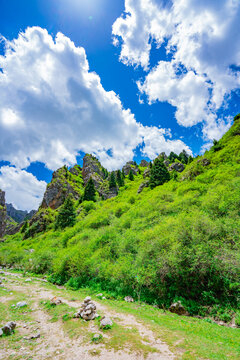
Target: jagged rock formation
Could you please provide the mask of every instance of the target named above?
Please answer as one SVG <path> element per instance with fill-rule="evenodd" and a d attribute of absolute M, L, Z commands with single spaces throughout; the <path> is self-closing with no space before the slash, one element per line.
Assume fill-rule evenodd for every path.
<path fill-rule="evenodd" d="M 185 165 L 179 162 L 174 162 L 176 163 L 171 164 L 168 169 L 169 171 L 173 171 L 174 170 L 178 172 L 182 172 L 185 168 Z"/>
<path fill-rule="evenodd" d="M 34 215 L 36 212 L 36 210 L 33 210 L 29 212 L 27 211 L 19 210 L 15 209 L 13 205 L 11 204 L 6 204 L 7 215 L 16 222 L 19 223 L 21 223 L 27 219 L 31 219 Z"/>
<path fill-rule="evenodd" d="M 44 197 L 40 208 L 46 208 L 50 207 L 52 209 L 56 209 L 63 204 L 66 198 L 71 193 L 77 201 L 81 196 L 83 192 L 83 184 L 81 172 L 81 168 L 76 164 L 72 169 L 68 170 L 66 166 L 59 169 L 53 173 L 52 180 L 48 185 L 44 195 Z"/>
<path fill-rule="evenodd" d="M 134 161 L 130 161 L 126 163 L 127 164 L 123 166 L 123 171 L 125 175 L 125 176 L 129 175 L 130 170 L 132 170 L 133 174 L 136 175 L 138 174 L 139 170 L 139 169 L 135 162 Z"/>
<path fill-rule="evenodd" d="M 6 211 L 5 196 L 5 192 L 4 192 L 0 190 L 0 239 L 4 236 L 6 228 Z"/>
<path fill-rule="evenodd" d="M 149 162 L 144 159 L 142 159 L 140 163 L 140 166 L 143 167 L 148 167 L 149 166 Z"/>
<path fill-rule="evenodd" d="M 83 159 L 83 164 L 82 175 L 84 183 L 85 186 L 91 177 L 92 179 L 95 187 L 101 197 L 105 200 L 114 197 L 118 194 L 118 190 L 117 187 L 109 189 L 109 176 L 108 172 L 101 164 L 97 158 L 92 155 L 88 154 L 86 154 Z"/>

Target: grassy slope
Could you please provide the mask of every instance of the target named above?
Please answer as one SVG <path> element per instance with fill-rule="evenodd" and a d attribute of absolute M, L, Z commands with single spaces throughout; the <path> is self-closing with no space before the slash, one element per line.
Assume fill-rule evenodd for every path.
<path fill-rule="evenodd" d="M 13 264 L 17 267 L 38 273 L 49 272 L 53 281 L 63 284 L 70 279 L 69 284 L 75 288 L 91 284 L 96 290 L 104 289 L 114 296 L 131 294 L 149 302 L 168 305 L 175 299 L 183 298 L 190 313 L 213 314 L 220 319 L 228 321 L 231 317 L 231 310 L 222 312 L 220 304 L 231 308 L 237 308 L 239 298 L 240 256 L 239 247 L 240 227 L 240 121 L 239 119 L 219 143 L 220 150 L 206 152 L 204 157 L 210 160 L 210 165 L 203 166 L 201 156 L 194 160 L 179 177 L 178 181 L 173 180 L 152 190 L 148 188 L 138 195 L 137 190 L 143 179 L 141 174 L 133 182 L 127 181 L 116 198 L 96 203 L 83 203 L 79 209 L 78 222 L 74 227 L 61 232 L 51 230 L 32 239 L 22 240 L 22 233 L 9 238 L 0 248 L 0 264 Z M 33 253 L 28 249 L 35 249 Z"/>

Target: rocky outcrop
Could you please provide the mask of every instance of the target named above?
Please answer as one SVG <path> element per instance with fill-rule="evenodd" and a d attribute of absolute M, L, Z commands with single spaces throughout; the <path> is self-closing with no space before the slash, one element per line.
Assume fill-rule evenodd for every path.
<path fill-rule="evenodd" d="M 144 179 L 150 177 L 151 170 L 149 169 L 151 168 L 148 168 L 144 171 L 143 176 Z"/>
<path fill-rule="evenodd" d="M 168 169 L 169 171 L 173 171 L 174 170 L 178 172 L 182 172 L 185 168 L 185 165 L 179 162 L 174 162 L 176 163 L 171 164 Z"/>
<path fill-rule="evenodd" d="M 48 185 L 44 195 L 44 197 L 40 208 L 49 208 L 56 209 L 63 204 L 68 195 L 72 194 L 75 200 L 78 200 L 83 192 L 83 184 L 82 179 L 81 168 L 77 165 L 69 171 L 66 166 L 59 169 L 53 173 L 52 180 Z"/>
<path fill-rule="evenodd" d="M 110 189 L 109 186 L 109 176 L 108 172 L 101 164 L 97 158 L 92 155 L 88 154 L 87 153 L 84 157 L 83 162 L 82 176 L 83 176 L 84 185 L 86 185 L 88 181 L 92 178 L 95 187 L 99 194 L 104 200 L 115 197 L 118 193 L 118 188 L 116 187 Z"/>
<path fill-rule="evenodd" d="M 149 162 L 144 159 L 142 159 L 140 165 L 142 167 L 148 167 L 149 166 Z"/>
<path fill-rule="evenodd" d="M 132 170 L 133 174 L 136 175 L 138 174 L 139 170 L 139 169 L 135 162 L 134 161 L 130 161 L 126 163 L 127 164 L 123 166 L 123 171 L 125 175 L 125 176 L 129 175 L 130 170 Z"/>
<path fill-rule="evenodd" d="M 149 181 L 146 181 L 142 183 L 141 184 L 138 189 L 138 194 L 140 194 L 143 190 L 145 188 L 149 186 Z"/>
<path fill-rule="evenodd" d="M 5 196 L 5 192 L 4 192 L 0 190 L 0 240 L 4 236 L 6 228 L 6 211 Z"/>
<path fill-rule="evenodd" d="M 181 301 L 177 301 L 177 302 L 172 304 L 169 309 L 170 312 L 175 313 L 179 315 L 186 315 L 188 314 L 186 310 L 182 304 Z"/>

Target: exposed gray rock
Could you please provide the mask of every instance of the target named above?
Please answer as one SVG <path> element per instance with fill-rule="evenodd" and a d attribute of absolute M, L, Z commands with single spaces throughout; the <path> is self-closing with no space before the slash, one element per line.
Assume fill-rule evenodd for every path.
<path fill-rule="evenodd" d="M 208 166 L 210 164 L 210 160 L 206 158 L 204 158 L 199 160 L 198 159 L 198 163 L 200 163 L 204 166 Z"/>
<path fill-rule="evenodd" d="M 142 183 L 141 184 L 138 189 L 138 194 L 142 192 L 144 188 L 148 187 L 149 183 L 150 182 L 146 181 Z"/>
<path fill-rule="evenodd" d="M 12 321 L 9 322 L 5 325 L 3 326 L 1 330 L 2 330 L 3 334 L 7 335 L 11 335 L 11 334 L 14 330 L 16 327 L 16 323 Z"/>
<path fill-rule="evenodd" d="M 181 301 L 177 301 L 177 302 L 172 304 L 169 309 L 170 312 L 175 313 L 179 315 L 187 315 L 187 312 L 184 307 L 181 303 Z"/>
<path fill-rule="evenodd" d="M 3 332 L 1 328 L 0 329 L 0 338 L 3 334 Z"/>
<path fill-rule="evenodd" d="M 130 170 L 132 170 L 133 174 L 136 175 L 138 174 L 139 170 L 137 165 L 135 165 L 134 161 L 130 161 L 126 163 L 127 164 L 123 166 L 123 171 L 125 175 L 125 176 L 129 175 Z"/>
<path fill-rule="evenodd" d="M 178 172 L 181 172 L 185 169 L 185 165 L 181 163 L 177 162 L 172 164 L 171 164 L 169 168 L 168 169 L 169 171 L 173 171 L 174 170 Z"/>
<path fill-rule="evenodd" d="M 18 308 L 26 307 L 28 305 L 27 302 L 23 301 L 19 302 L 16 304 L 17 309 Z"/>
<path fill-rule="evenodd" d="M 170 161 L 168 160 L 164 160 L 164 163 L 167 168 L 170 164 Z"/>
<path fill-rule="evenodd" d="M 31 282 L 33 280 L 30 278 L 28 278 L 24 281 L 27 282 Z"/>
<path fill-rule="evenodd" d="M 127 296 L 123 299 L 127 302 L 134 302 L 134 300 L 131 296 Z"/>
<path fill-rule="evenodd" d="M 95 296 L 97 297 L 103 297 L 103 295 L 104 294 L 100 293 Z"/>
<path fill-rule="evenodd" d="M 149 169 L 151 168 L 149 168 L 145 170 L 143 174 L 143 178 L 151 177 L 150 176 L 151 170 Z"/>
<path fill-rule="evenodd" d="M 33 210 L 29 212 L 27 211 L 19 210 L 15 209 L 13 205 L 11 204 L 6 204 L 7 214 L 9 216 L 18 223 L 22 223 L 26 218 L 29 219 L 31 219 L 36 212 L 36 210 Z"/>
<path fill-rule="evenodd" d="M 142 159 L 140 165 L 142 167 L 148 167 L 149 166 L 149 162 L 144 159 Z"/>
<path fill-rule="evenodd" d="M 101 319 L 100 324 L 100 328 L 104 328 L 103 329 L 107 327 L 112 327 L 113 323 L 110 317 L 105 317 L 105 316 Z"/>
<path fill-rule="evenodd" d="M 40 338 L 41 334 L 40 336 L 40 333 L 35 334 L 31 335 L 28 337 L 24 337 L 25 340 L 32 340 Z"/>

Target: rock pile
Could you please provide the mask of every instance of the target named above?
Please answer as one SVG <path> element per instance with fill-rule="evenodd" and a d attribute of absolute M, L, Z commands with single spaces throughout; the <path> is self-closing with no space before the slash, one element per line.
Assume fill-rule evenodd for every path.
<path fill-rule="evenodd" d="M 85 320 L 94 320 L 98 315 L 96 312 L 96 305 L 92 302 L 91 297 L 86 297 L 81 305 L 81 307 L 79 311 L 73 316 L 76 318 L 82 318 Z"/>

